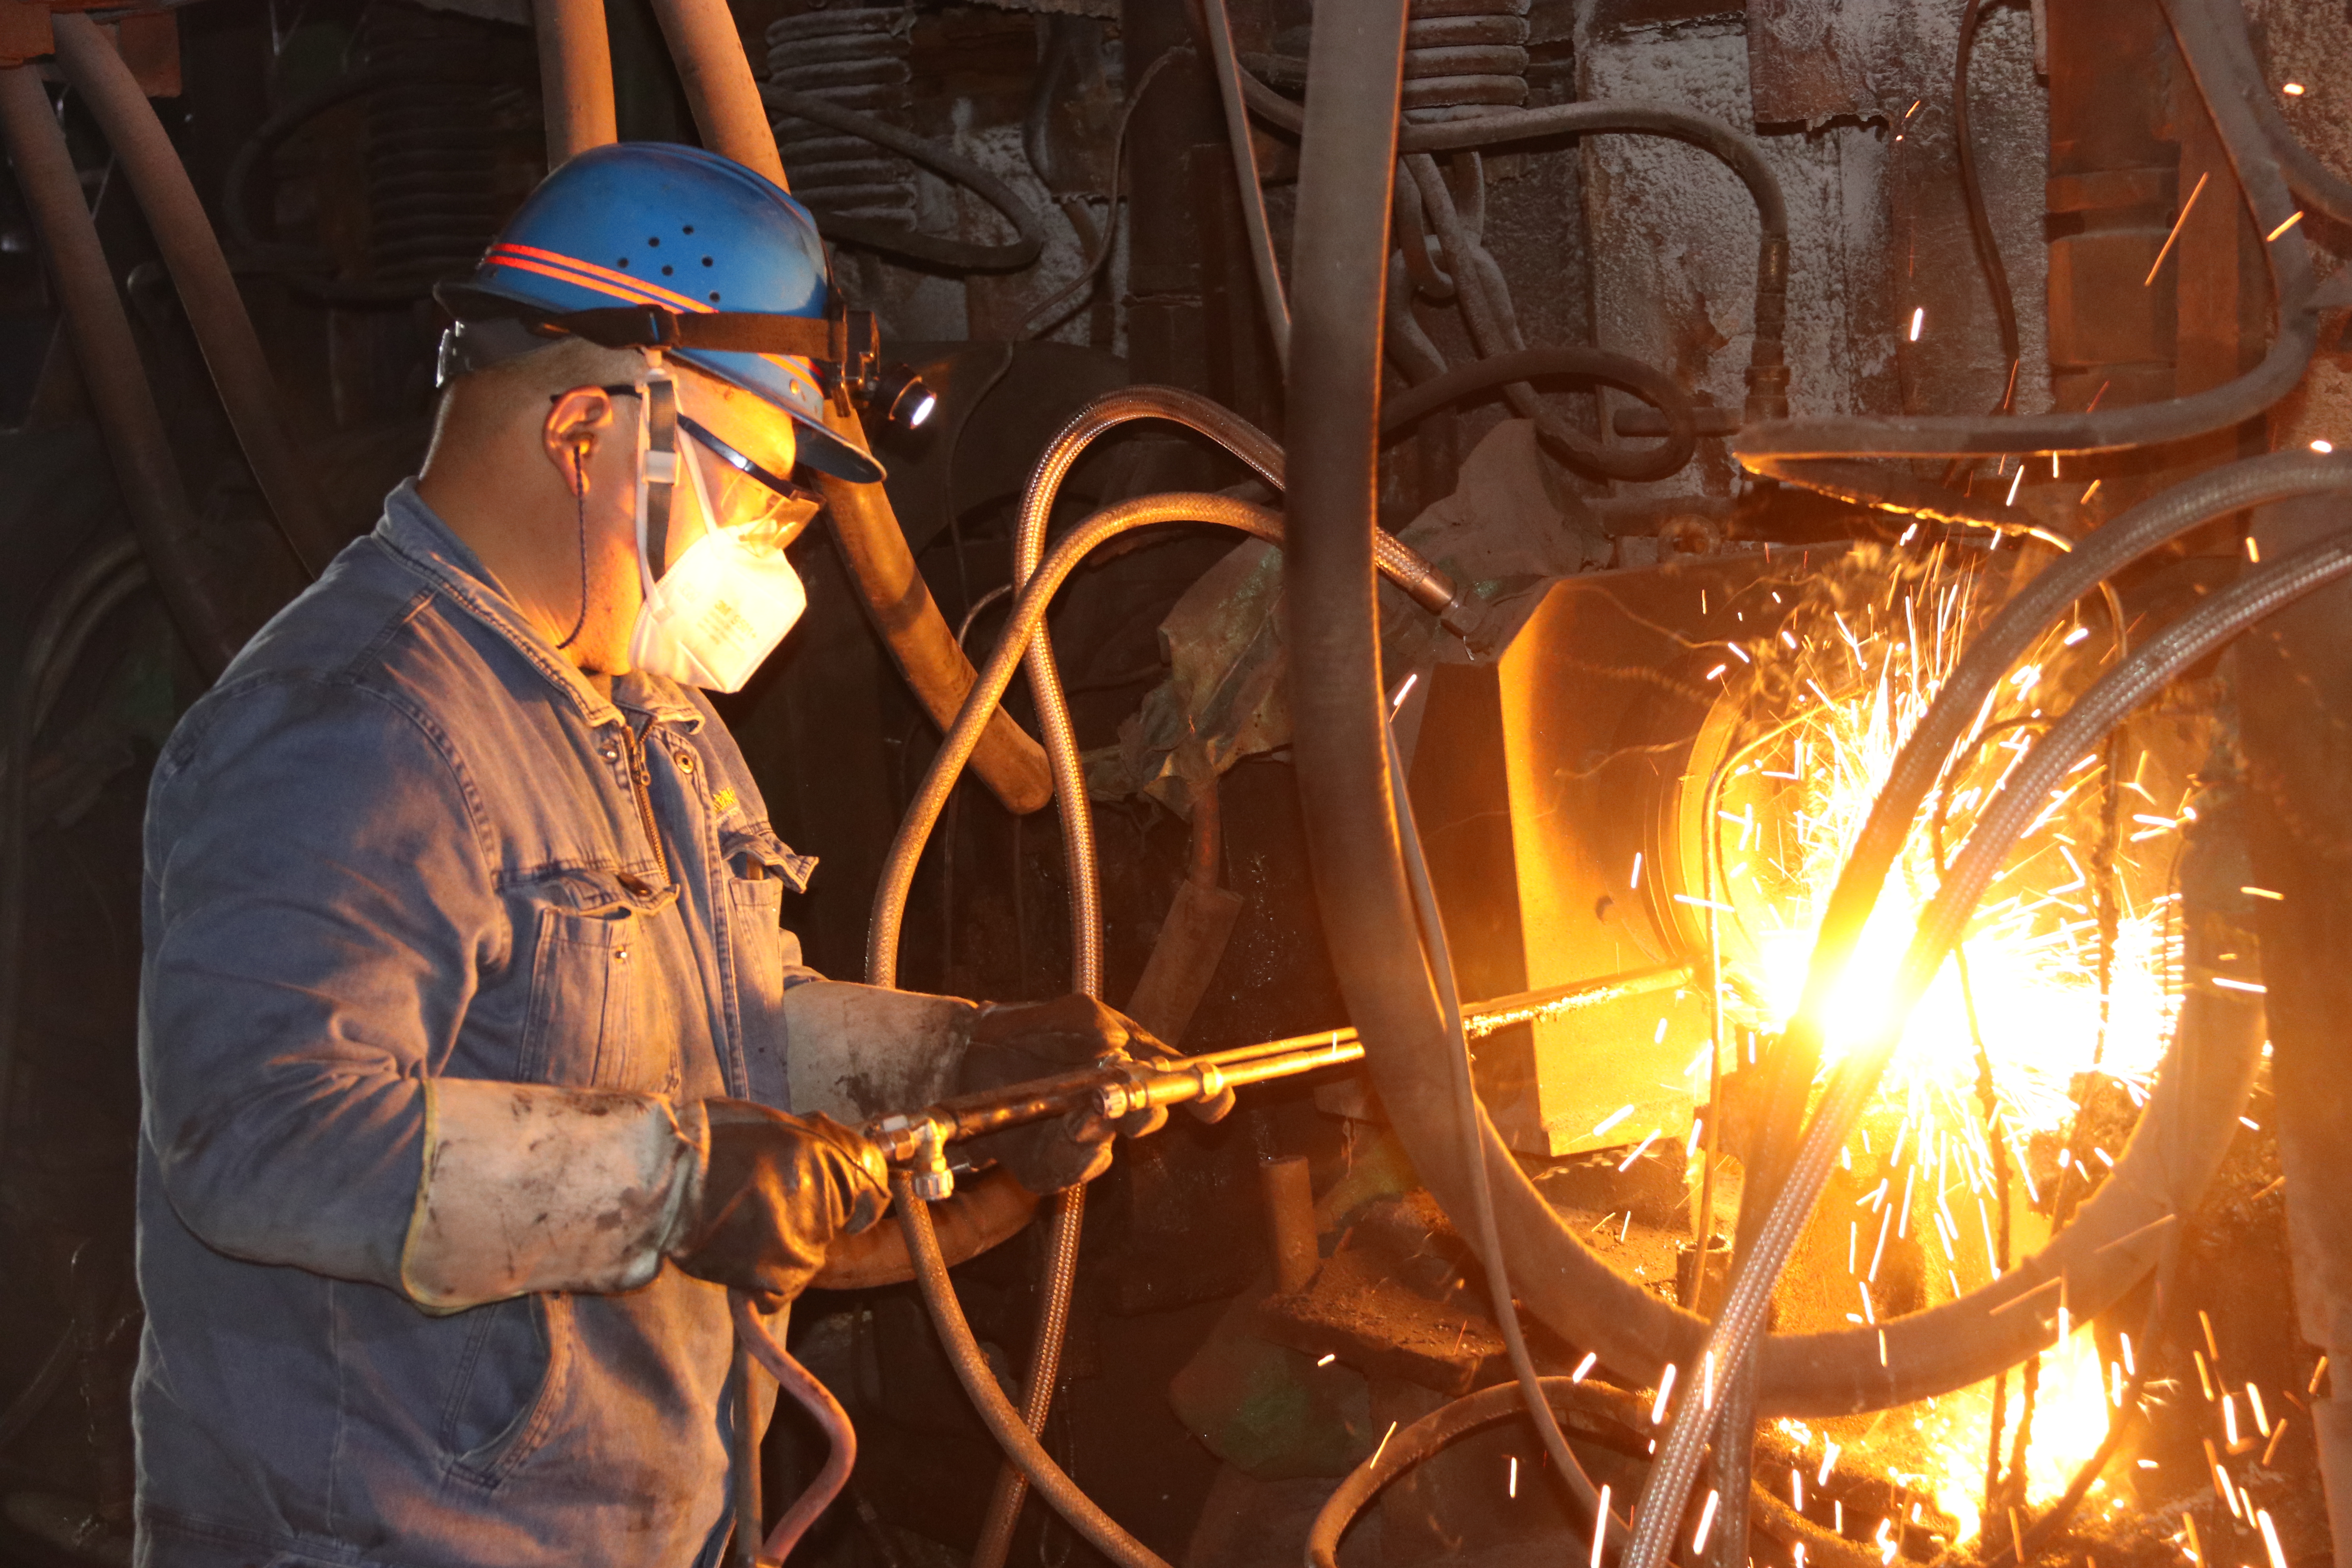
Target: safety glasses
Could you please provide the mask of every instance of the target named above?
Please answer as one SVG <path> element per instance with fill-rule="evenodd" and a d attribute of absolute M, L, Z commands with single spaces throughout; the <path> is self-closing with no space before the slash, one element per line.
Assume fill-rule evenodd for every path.
<path fill-rule="evenodd" d="M 732 473 L 719 475 L 711 501 L 715 514 L 711 524 L 741 531 L 749 542 L 780 550 L 792 543 L 821 508 L 824 500 L 817 492 L 770 471 L 694 418 L 679 412 L 677 426 L 689 437 L 722 461 Z M 609 396 L 638 395 L 637 387 L 621 384 L 602 388 Z"/>

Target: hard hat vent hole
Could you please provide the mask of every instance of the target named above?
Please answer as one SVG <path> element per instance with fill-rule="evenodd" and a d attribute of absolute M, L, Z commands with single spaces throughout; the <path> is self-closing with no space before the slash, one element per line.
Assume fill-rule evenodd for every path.
<path fill-rule="evenodd" d="M 720 300 L 720 293 L 714 291 L 709 295 L 709 300 L 714 304 L 718 303 Z"/>
<path fill-rule="evenodd" d="M 714 266 L 714 258 L 709 256 L 706 256 L 701 258 L 701 265 L 707 268 Z"/>
<path fill-rule="evenodd" d="M 646 243 L 648 247 L 657 248 L 660 243 L 658 237 L 648 237 Z"/>
<path fill-rule="evenodd" d="M 664 276 L 671 276 L 674 272 L 674 268 L 669 265 L 665 265 L 661 268 L 661 271 Z"/>
<path fill-rule="evenodd" d="M 615 266 L 622 268 L 625 268 L 629 266 L 628 258 L 625 256 L 616 258 Z"/>
<path fill-rule="evenodd" d="M 682 226 L 682 234 L 691 236 L 695 231 L 694 226 L 689 224 Z"/>

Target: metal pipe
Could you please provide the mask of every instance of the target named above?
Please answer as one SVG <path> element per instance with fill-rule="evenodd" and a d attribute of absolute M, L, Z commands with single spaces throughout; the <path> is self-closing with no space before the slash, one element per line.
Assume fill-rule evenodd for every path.
<path fill-rule="evenodd" d="M 919 1110 L 878 1116 L 862 1130 L 894 1162 L 916 1159 L 926 1131 L 944 1144 L 1087 1109 L 1111 1121 L 1140 1110 L 1213 1098 L 1220 1090 L 1359 1061 L 1364 1053 L 1355 1028 L 1342 1027 L 1190 1056 L 1086 1068 L 1044 1079 L 941 1100 Z M 1681 987 L 1696 975 L 1691 964 L 1672 964 L 1498 997 L 1463 1008 L 1465 1034 L 1475 1039 L 1513 1024 Z"/>
<path fill-rule="evenodd" d="M 330 522 L 325 501 L 287 423 L 275 378 L 205 208 L 173 145 L 147 98 L 109 37 L 87 15 L 60 11 L 54 19 L 57 56 L 68 81 L 93 112 L 121 165 L 172 279 L 241 447 L 284 537 L 305 569 L 314 579 L 346 541 Z"/>
<path fill-rule="evenodd" d="M 790 189 L 774 137 L 736 24 L 725 0 L 652 0 L 659 25 L 675 63 L 702 144 L 772 180 L 779 188 Z"/>
<path fill-rule="evenodd" d="M 618 140 L 609 33 L 602 0 L 532 0 L 545 132 L 547 165 L 551 172 L 581 153 Z"/>
<path fill-rule="evenodd" d="M 1296 1295 L 1307 1289 L 1318 1270 L 1319 1251 L 1308 1161 L 1303 1156 L 1268 1157 L 1259 1159 L 1259 1175 L 1274 1264 L 1275 1289 L 1280 1295 Z"/>
<path fill-rule="evenodd" d="M 107 445 L 114 473 L 154 581 L 188 648 L 207 679 L 220 672 L 244 641 L 226 610 L 203 586 L 195 524 L 187 495 L 58 121 L 36 68 L 0 68 L 0 127 L 26 205 L 41 239 L 88 395 Z"/>

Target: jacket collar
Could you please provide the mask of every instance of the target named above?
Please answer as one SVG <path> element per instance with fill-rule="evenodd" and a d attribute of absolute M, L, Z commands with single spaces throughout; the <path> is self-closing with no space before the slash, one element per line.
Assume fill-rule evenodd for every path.
<path fill-rule="evenodd" d="M 591 728 L 621 721 L 624 710 L 698 731 L 705 712 L 677 682 L 636 671 L 615 679 L 609 700 L 522 616 L 491 573 L 417 492 L 414 479 L 404 479 L 387 498 L 383 515 L 375 531 L 377 542 L 515 648 L 546 680 L 572 703 Z"/>

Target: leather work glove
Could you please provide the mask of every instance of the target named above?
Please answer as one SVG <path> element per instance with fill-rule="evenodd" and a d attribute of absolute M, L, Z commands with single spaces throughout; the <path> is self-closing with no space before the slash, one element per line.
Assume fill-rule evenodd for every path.
<path fill-rule="evenodd" d="M 1109 1062 L 1167 1059 L 1177 1054 L 1132 1020 L 1089 996 L 1072 994 L 1042 1004 L 983 1005 L 967 1024 L 968 1042 L 959 1071 L 959 1092 L 981 1092 Z M 1091 1180 L 1109 1168 L 1113 1135 L 1142 1136 L 1165 1124 L 1166 1110 L 1154 1108 L 1109 1122 L 1089 1110 L 1074 1111 L 1062 1119 L 1004 1130 L 971 1142 L 971 1153 L 997 1161 L 1029 1192 L 1041 1195 Z M 1201 1119 L 1214 1122 L 1232 1108 L 1233 1093 L 1229 1090 L 1189 1108 Z"/>
<path fill-rule="evenodd" d="M 715 1099 L 703 1102 L 709 1128 L 709 1158 L 699 1193 L 690 1197 L 667 1253 L 687 1274 L 747 1292 L 768 1313 L 794 1299 L 821 1268 L 835 1238 L 865 1230 L 878 1220 L 890 1202 L 887 1165 L 878 1148 L 822 1113 L 803 1119 L 749 1101 Z"/>

